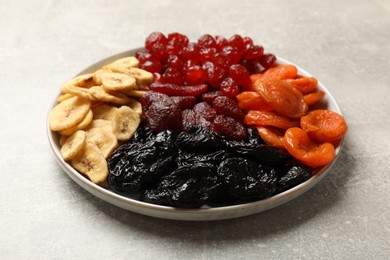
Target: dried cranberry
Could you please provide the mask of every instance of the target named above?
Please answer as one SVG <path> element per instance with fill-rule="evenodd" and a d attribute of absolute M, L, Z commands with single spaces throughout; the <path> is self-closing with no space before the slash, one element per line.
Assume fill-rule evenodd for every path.
<path fill-rule="evenodd" d="M 140 68 L 150 72 L 153 73 L 161 73 L 161 63 L 157 60 L 155 61 L 146 61 L 140 65 Z"/>
<path fill-rule="evenodd" d="M 183 68 L 183 61 L 176 55 L 169 55 L 168 59 L 167 60 L 167 66 L 170 67 L 177 69 L 179 71 L 181 71 Z"/>
<path fill-rule="evenodd" d="M 182 75 L 177 69 L 170 67 L 166 69 L 162 76 L 162 82 L 165 83 L 170 83 L 178 85 L 183 85 L 184 83 L 184 79 Z"/>
<path fill-rule="evenodd" d="M 207 76 L 207 72 L 200 66 L 193 66 L 189 68 L 188 68 L 185 73 L 185 78 L 187 85 L 196 85 L 201 84 L 206 82 Z"/>
<path fill-rule="evenodd" d="M 212 104 L 216 97 L 221 96 L 223 95 L 221 91 L 217 90 L 219 91 L 213 91 L 202 94 L 201 99 L 206 102 L 210 104 Z"/>
<path fill-rule="evenodd" d="M 246 136 L 246 130 L 244 126 L 239 122 L 234 119 L 233 118 L 222 115 L 218 115 L 213 119 L 214 130 L 219 133 L 232 139 L 238 141 L 245 140 Z"/>
<path fill-rule="evenodd" d="M 231 64 L 235 64 L 239 62 L 241 59 L 241 55 L 239 50 L 235 47 L 230 46 L 226 46 L 222 49 L 222 53 L 226 55 L 231 61 Z"/>
<path fill-rule="evenodd" d="M 174 102 L 179 105 L 180 108 L 183 109 L 191 108 L 196 104 L 197 100 L 195 96 L 173 96 L 171 97 Z"/>
<path fill-rule="evenodd" d="M 171 55 L 179 55 L 180 49 L 181 51 L 181 46 L 171 45 L 166 45 L 165 50 L 166 48 L 166 53 L 168 56 Z"/>
<path fill-rule="evenodd" d="M 218 51 L 221 51 L 223 47 L 227 46 L 228 42 L 229 41 L 225 38 L 221 36 L 216 36 L 215 39 L 216 43 L 216 47 Z"/>
<path fill-rule="evenodd" d="M 179 57 L 183 60 L 185 61 L 190 60 L 198 60 L 199 58 L 199 48 L 193 43 L 191 43 L 187 46 L 182 48 L 182 49 L 179 53 Z"/>
<path fill-rule="evenodd" d="M 201 62 L 196 60 L 189 60 L 185 61 L 183 68 L 184 71 L 188 70 L 189 68 L 197 66 L 201 66 Z"/>
<path fill-rule="evenodd" d="M 228 77 L 221 82 L 220 87 L 222 94 L 228 97 L 234 97 L 238 95 L 240 93 L 240 89 L 236 82 L 232 79 L 233 78 Z"/>
<path fill-rule="evenodd" d="M 217 96 L 213 102 L 213 108 L 220 114 L 231 117 L 241 122 L 244 118 L 245 115 L 234 100 L 225 96 L 219 96 L 218 98 Z"/>
<path fill-rule="evenodd" d="M 259 60 L 260 64 L 265 68 L 263 69 L 267 69 L 269 68 L 276 62 L 276 58 L 275 55 L 268 53 L 267 54 L 263 54 L 263 55 Z"/>
<path fill-rule="evenodd" d="M 197 45 L 198 43 L 198 46 L 208 48 L 215 48 L 216 46 L 216 42 L 214 38 L 210 35 L 208 34 L 206 34 L 202 36 L 198 39 Z"/>
<path fill-rule="evenodd" d="M 204 47 L 199 50 L 199 58 L 202 62 L 206 62 L 212 59 L 212 58 L 215 54 L 217 52 L 215 48 L 204 48 Z"/>
<path fill-rule="evenodd" d="M 212 61 L 213 63 L 218 66 L 226 70 L 228 70 L 233 63 L 232 59 L 227 55 L 223 53 L 217 53 L 213 56 Z"/>
<path fill-rule="evenodd" d="M 155 82 L 161 82 L 161 79 L 162 77 L 160 73 L 153 73 L 154 81 Z"/>
<path fill-rule="evenodd" d="M 216 110 L 212 107 L 206 102 L 201 102 L 194 105 L 193 110 L 199 115 L 209 121 L 212 121 L 215 117 L 217 114 Z"/>
<path fill-rule="evenodd" d="M 188 45 L 189 42 L 188 37 L 182 34 L 176 32 L 174 33 L 168 34 L 168 45 L 177 46 L 183 47 Z"/>
<path fill-rule="evenodd" d="M 253 40 L 249 37 L 243 37 L 243 41 L 244 43 L 245 49 L 247 49 L 253 45 Z"/>
<path fill-rule="evenodd" d="M 167 38 L 160 32 L 152 32 L 146 39 L 145 44 L 145 48 L 150 50 L 155 44 L 159 44 L 166 45 L 167 41 Z"/>
<path fill-rule="evenodd" d="M 224 78 L 226 78 L 227 74 L 228 74 L 225 70 L 218 66 L 210 62 L 208 62 L 207 65 L 204 66 L 207 67 L 207 82 L 214 88 L 219 88 L 220 85 Z"/>
<path fill-rule="evenodd" d="M 250 74 L 254 74 L 263 72 L 265 70 L 263 66 L 261 65 L 259 61 L 255 60 L 244 60 L 241 62 L 241 66 L 242 65 L 247 69 Z"/>
<path fill-rule="evenodd" d="M 248 70 L 243 66 L 239 64 L 235 64 L 231 66 L 229 71 L 229 75 L 237 84 L 241 86 L 248 87 L 251 85 L 250 74 Z"/>
<path fill-rule="evenodd" d="M 264 52 L 264 48 L 262 46 L 258 45 L 253 45 L 246 49 L 246 50 L 244 54 L 244 58 L 247 59 L 258 59 L 262 57 Z"/>
<path fill-rule="evenodd" d="M 151 49 L 150 51 L 152 55 L 158 59 L 162 62 L 165 62 L 168 56 L 167 52 L 166 51 L 165 46 L 161 44 L 155 44 Z"/>
<path fill-rule="evenodd" d="M 229 39 L 229 45 L 236 48 L 239 52 L 243 52 L 245 49 L 245 44 L 243 39 L 240 35 L 236 34 Z"/>
<path fill-rule="evenodd" d="M 158 92 L 163 93 L 170 96 L 187 96 L 191 95 L 195 96 L 204 93 L 208 90 L 208 86 L 206 84 L 202 84 L 193 86 L 180 86 L 172 84 L 155 82 L 149 86 L 151 90 Z"/>

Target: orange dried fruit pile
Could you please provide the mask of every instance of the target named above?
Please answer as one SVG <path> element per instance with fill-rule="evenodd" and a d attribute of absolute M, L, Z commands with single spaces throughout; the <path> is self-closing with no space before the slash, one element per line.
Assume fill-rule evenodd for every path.
<path fill-rule="evenodd" d="M 262 73 L 250 75 L 252 83 L 245 91 L 236 96 L 240 108 L 247 112 L 243 122 L 248 125 L 256 127 L 260 135 L 267 144 L 286 150 L 295 158 L 305 164 L 313 168 L 320 167 L 328 164 L 335 158 L 335 146 L 345 135 L 348 129 L 345 119 L 340 115 L 335 112 L 323 109 L 317 110 L 313 109 L 313 105 L 320 101 L 325 96 L 325 92 L 317 89 L 318 81 L 313 77 L 307 77 L 298 74 L 298 69 L 293 65 L 278 64 L 272 67 Z"/>

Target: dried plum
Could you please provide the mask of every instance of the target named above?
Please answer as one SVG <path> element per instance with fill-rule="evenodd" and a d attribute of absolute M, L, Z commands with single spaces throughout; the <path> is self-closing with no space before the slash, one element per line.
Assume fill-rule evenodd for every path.
<path fill-rule="evenodd" d="M 291 157 L 285 152 L 279 149 L 269 145 L 242 142 L 232 141 L 227 141 L 227 144 L 231 151 L 237 156 L 243 157 L 255 160 L 264 163 L 271 165 L 274 165 L 284 161 Z"/>
<path fill-rule="evenodd" d="M 175 168 L 175 162 L 176 152 L 173 135 L 171 131 L 165 131 L 156 135 L 155 138 L 145 143 L 128 143 L 121 146 L 114 152 L 108 161 L 109 173 L 108 180 L 113 189 L 122 192 L 133 193 L 155 184 L 160 177 L 165 173 L 167 173 Z"/>
<path fill-rule="evenodd" d="M 221 183 L 216 175 L 217 167 L 211 164 L 203 163 L 197 163 L 197 164 L 180 167 L 168 175 L 164 177 L 156 189 L 146 190 L 143 195 L 143 200 L 148 202 L 184 208 L 194 208 L 202 206 L 210 200 L 213 200 L 221 188 Z"/>
<path fill-rule="evenodd" d="M 220 135 L 208 129 L 204 128 L 193 127 L 187 132 L 181 132 L 178 136 L 176 140 L 176 144 L 179 149 L 190 151 L 195 153 L 204 152 L 204 151 L 209 152 L 216 151 L 225 148 L 224 140 L 223 136 Z"/>
<path fill-rule="evenodd" d="M 189 152 L 180 151 L 176 159 L 176 162 L 179 167 L 182 166 L 190 165 L 198 163 L 209 163 L 218 166 L 223 160 L 228 159 L 230 155 L 227 151 L 223 150 L 221 150 L 211 153 L 204 154 L 200 154 Z"/>
<path fill-rule="evenodd" d="M 311 178 L 312 174 L 311 171 L 312 170 L 307 167 L 300 165 L 297 164 L 293 165 L 288 165 L 283 167 L 283 170 L 279 170 L 281 176 L 279 176 L 278 183 L 278 191 L 279 193 L 285 191 L 302 183 Z"/>
<path fill-rule="evenodd" d="M 244 201 L 249 201 L 257 199 L 262 199 L 270 196 L 274 194 L 277 188 L 277 174 L 275 169 L 265 165 L 259 164 L 247 159 L 241 158 L 236 158 L 232 157 L 223 161 L 218 168 L 218 175 L 229 191 L 232 195 Z"/>
<path fill-rule="evenodd" d="M 257 130 L 258 129 L 251 128 L 247 128 L 247 142 L 251 144 L 265 144 L 264 142 L 260 136 Z"/>

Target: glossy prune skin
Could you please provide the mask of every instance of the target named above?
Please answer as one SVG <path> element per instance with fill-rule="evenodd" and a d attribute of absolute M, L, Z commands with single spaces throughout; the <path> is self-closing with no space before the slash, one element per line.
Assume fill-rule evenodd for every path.
<path fill-rule="evenodd" d="M 181 132 L 178 136 L 176 140 L 176 145 L 179 149 L 189 151 L 196 153 L 209 152 L 217 151 L 225 148 L 225 144 L 224 137 L 206 128 L 199 127 L 192 127 L 189 131 L 185 132 Z"/>
<path fill-rule="evenodd" d="M 176 159 L 176 162 L 179 167 L 182 166 L 190 165 L 198 163 L 209 163 L 217 166 L 224 160 L 230 157 L 231 155 L 225 150 L 220 150 L 215 152 L 203 154 L 192 153 L 192 152 L 179 151 L 178 155 Z"/>
<path fill-rule="evenodd" d="M 175 164 L 176 150 L 174 144 L 175 135 L 171 131 L 167 130 L 159 133 L 152 139 L 144 143 L 132 142 L 120 146 L 111 156 L 108 161 L 109 172 L 108 181 L 113 189 L 120 192 L 133 193 L 138 192 L 147 187 L 154 185 L 163 174 L 175 168 Z"/>
<path fill-rule="evenodd" d="M 285 166 L 281 167 L 283 169 L 279 169 L 278 187 L 277 192 L 279 193 L 285 191 L 302 183 L 306 181 L 312 177 L 312 171 L 310 168 L 303 166 L 299 164 L 288 164 L 288 162 Z"/>
<path fill-rule="evenodd" d="M 143 195 L 143 200 L 147 202 L 155 203 L 183 208 L 197 208 L 214 199 L 217 195 L 221 186 L 221 184 L 216 174 L 217 168 L 215 165 L 204 163 L 197 163 L 192 165 L 182 166 L 178 168 L 170 174 L 165 176 L 159 184 L 157 188 L 155 189 L 146 190 Z"/>
<path fill-rule="evenodd" d="M 265 144 L 265 143 L 260 136 L 257 130 L 258 129 L 251 128 L 247 128 L 247 138 L 246 142 L 252 144 Z"/>
<path fill-rule="evenodd" d="M 276 165 L 284 162 L 291 157 L 285 152 L 279 149 L 269 145 L 252 143 L 232 141 L 226 141 L 227 145 L 230 149 L 228 150 L 237 156 L 246 158 L 254 160 L 270 165 Z"/>
<path fill-rule="evenodd" d="M 271 167 L 257 163 L 247 159 L 234 157 L 225 160 L 219 165 L 217 173 L 223 183 L 234 197 L 244 201 L 250 201 L 258 199 L 263 199 L 272 196 L 275 192 L 277 188 L 277 173 L 275 169 Z"/>

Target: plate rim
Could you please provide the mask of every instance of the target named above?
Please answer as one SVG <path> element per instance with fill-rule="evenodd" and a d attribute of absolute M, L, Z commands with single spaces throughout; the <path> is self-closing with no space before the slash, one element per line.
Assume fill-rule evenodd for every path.
<path fill-rule="evenodd" d="M 58 147 L 58 137 L 56 132 L 50 130 L 49 123 L 49 116 L 50 112 L 57 102 L 55 101 L 60 94 L 60 92 L 51 103 L 46 118 L 46 131 L 51 149 L 54 154 L 57 161 L 70 178 L 83 188 L 99 198 L 109 203 L 130 211 L 149 216 L 160 218 L 176 220 L 199 221 L 220 220 L 236 218 L 259 213 L 281 205 L 290 201 L 301 195 L 319 183 L 325 176 L 329 174 L 330 170 L 334 165 L 339 157 L 340 152 L 344 145 L 344 137 L 336 149 L 336 155 L 334 159 L 330 164 L 325 166 L 315 175 L 306 181 L 292 188 L 268 198 L 252 202 L 227 206 L 192 209 L 184 209 L 148 203 L 135 199 L 127 197 L 93 183 L 77 171 L 69 164 L 63 160 Z M 144 48 L 134 48 L 102 59 L 87 67 L 75 76 L 90 72 L 97 67 L 119 58 L 136 54 L 134 53 Z M 342 114 L 341 110 L 336 100 L 326 87 L 318 80 L 318 87 L 326 93 L 327 101 L 332 103 L 333 107 L 332 111 Z M 297 67 L 299 73 L 308 76 L 313 76 L 298 65 L 278 56 L 277 57 L 277 62 L 283 64 L 291 64 Z"/>

